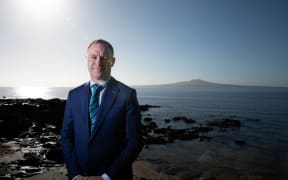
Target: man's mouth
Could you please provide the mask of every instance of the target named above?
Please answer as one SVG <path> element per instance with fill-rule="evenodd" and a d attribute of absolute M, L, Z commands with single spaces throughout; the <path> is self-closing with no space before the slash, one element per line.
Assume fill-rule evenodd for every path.
<path fill-rule="evenodd" d="M 90 68 L 94 71 L 101 71 L 102 68 L 97 67 L 93 68 L 94 67 Z"/>

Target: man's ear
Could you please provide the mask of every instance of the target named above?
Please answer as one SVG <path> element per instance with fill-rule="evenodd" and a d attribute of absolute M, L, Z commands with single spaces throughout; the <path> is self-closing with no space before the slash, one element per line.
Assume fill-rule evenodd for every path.
<path fill-rule="evenodd" d="M 113 57 L 110 62 L 110 67 L 113 67 L 115 63 L 115 59 L 116 61 L 115 57 Z"/>

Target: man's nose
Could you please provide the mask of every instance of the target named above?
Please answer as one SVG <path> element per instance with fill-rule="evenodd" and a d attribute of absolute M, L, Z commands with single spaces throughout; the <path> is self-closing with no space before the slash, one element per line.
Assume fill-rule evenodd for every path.
<path fill-rule="evenodd" d="M 100 65 L 101 63 L 101 56 L 96 56 L 96 57 L 93 62 L 95 64 Z"/>

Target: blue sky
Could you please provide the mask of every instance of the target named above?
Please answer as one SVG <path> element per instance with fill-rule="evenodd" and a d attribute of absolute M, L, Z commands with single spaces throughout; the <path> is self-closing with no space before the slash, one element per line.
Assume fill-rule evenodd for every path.
<path fill-rule="evenodd" d="M 201 79 L 214 82 L 236 84 L 276 86 L 288 86 L 288 5 L 287 1 L 257 0 L 241 0 L 237 1 L 223 0 L 137 0 L 42 0 L 40 4 L 38 0 L 1 0 L 0 8 L 0 86 L 76 86 L 88 80 L 87 63 L 85 58 L 87 45 L 94 39 L 102 38 L 111 42 L 115 49 L 116 63 L 111 73 L 114 77 L 129 85 L 168 83 L 196 79 Z"/>

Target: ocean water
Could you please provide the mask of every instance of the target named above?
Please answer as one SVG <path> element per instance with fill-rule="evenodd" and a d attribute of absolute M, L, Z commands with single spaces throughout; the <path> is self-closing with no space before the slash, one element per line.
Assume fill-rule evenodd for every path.
<path fill-rule="evenodd" d="M 209 164 L 216 167 L 221 166 L 231 167 L 242 170 L 252 170 L 269 172 L 279 174 L 279 179 L 288 177 L 286 170 L 288 167 L 288 88 L 248 87 L 235 87 L 207 88 L 201 87 L 193 88 L 167 87 L 163 88 L 141 87 L 136 87 L 139 104 L 147 104 L 160 106 L 160 108 L 152 108 L 148 111 L 143 113 L 143 117 L 152 117 L 159 127 L 186 128 L 196 126 L 205 126 L 207 121 L 228 118 L 237 119 L 241 121 L 241 127 L 237 129 L 229 129 L 225 131 L 215 130 L 204 135 L 214 138 L 209 142 L 204 142 L 194 141 L 186 142 L 180 141 L 163 146 L 159 145 L 152 146 L 140 154 L 142 158 L 150 159 L 156 161 L 164 161 L 171 164 L 188 167 L 190 173 L 194 171 L 196 166 L 203 170 Z M 46 98 L 44 99 L 57 98 L 66 99 L 69 88 L 48 88 L 42 87 L 34 88 L 30 87 L 22 88 L 16 88 L 2 87 L 0 90 L 0 97 L 13 98 Z M 179 122 L 175 122 L 165 123 L 164 119 L 171 119 L 176 116 L 185 116 L 195 120 L 197 124 L 187 124 Z M 242 140 L 246 142 L 246 145 L 240 146 L 234 143 L 235 140 Z M 178 152 L 175 159 L 175 152 Z"/>
<path fill-rule="evenodd" d="M 222 119 L 227 118 L 237 119 L 241 121 L 241 127 L 238 129 L 228 129 L 224 131 L 217 129 L 203 135 L 214 138 L 209 142 L 189 141 L 180 141 L 164 146 L 152 146 L 145 151 L 142 156 L 155 162 L 162 161 L 181 169 L 187 169 L 185 173 L 190 177 L 194 174 L 218 167 L 229 169 L 236 169 L 245 173 L 250 172 L 256 174 L 267 175 L 268 179 L 288 179 L 288 88 L 239 87 L 211 88 L 142 88 L 137 88 L 140 104 L 148 104 L 161 106 L 161 108 L 154 108 L 142 116 L 153 117 L 159 126 L 165 127 L 170 126 L 176 128 L 181 128 L 197 126 L 205 126 L 207 121 Z M 176 116 L 185 116 L 194 119 L 198 123 L 190 125 L 175 123 L 165 123 L 164 119 L 170 119 Z M 235 140 L 241 140 L 247 143 L 243 146 L 235 144 Z"/>
<path fill-rule="evenodd" d="M 185 128 L 187 124 L 176 123 L 176 125 L 163 123 L 165 118 L 172 118 L 176 116 L 186 116 L 194 119 L 200 123 L 204 123 L 209 120 L 233 117 L 240 119 L 245 127 L 239 131 L 237 135 L 257 138 L 257 144 L 263 144 L 261 141 L 270 142 L 272 147 L 278 148 L 281 150 L 282 143 L 288 145 L 288 88 L 249 87 L 202 88 L 202 87 L 193 88 L 173 87 L 158 88 L 144 87 L 135 87 L 140 104 L 158 105 L 162 108 L 153 108 L 147 113 L 155 119 L 159 126 L 171 126 L 177 128 Z M 23 87 L 19 88 L 5 87 L 0 87 L 0 97 L 13 98 L 43 98 L 47 99 L 56 98 L 66 99 L 69 87 L 64 88 L 58 87 L 54 88 L 40 87 Z M 288 149 L 288 146 L 283 146 Z"/>
<path fill-rule="evenodd" d="M 205 124 L 206 121 L 227 118 L 240 119 L 243 127 L 238 130 L 227 133 L 227 138 L 244 139 L 248 144 L 273 151 L 284 151 L 288 152 L 288 88 L 257 88 L 245 87 L 207 88 L 178 88 L 173 87 L 169 88 L 141 88 L 137 89 L 140 104 L 148 104 L 161 106 L 161 108 L 153 108 L 148 113 L 157 120 L 159 125 L 166 126 L 173 126 L 173 124 L 166 124 L 163 120 L 166 118 L 170 119 L 176 116 L 185 116 L 194 119 L 200 124 Z M 182 124 L 182 128 L 187 127 L 187 124 Z"/>

